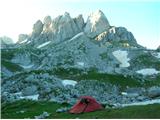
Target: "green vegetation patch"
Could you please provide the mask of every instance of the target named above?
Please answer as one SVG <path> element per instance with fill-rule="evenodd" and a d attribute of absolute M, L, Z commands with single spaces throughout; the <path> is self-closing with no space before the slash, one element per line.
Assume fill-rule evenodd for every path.
<path fill-rule="evenodd" d="M 92 119 L 105 118 L 103 119 L 108 118 L 160 118 L 160 113 L 159 108 L 160 110 L 160 104 L 147 105 L 143 106 L 132 106 L 123 108 L 115 109 L 105 109 L 93 112 L 86 113 L 80 114 L 71 114 L 67 112 L 61 113 L 56 113 L 56 110 L 59 108 L 64 107 L 68 107 L 68 105 L 66 104 L 58 104 L 53 102 L 43 101 L 34 101 L 26 100 L 22 100 L 13 103 L 3 104 L 2 105 L 1 117 L 4 119 L 17 119 L 30 118 L 34 118 L 34 116 L 37 116 L 41 114 L 45 111 L 49 113 L 50 113 L 49 119 L 57 119 L 55 118 L 64 119 L 68 119 L 73 118 L 71 119 L 80 118 Z"/>
<path fill-rule="evenodd" d="M 2 65 L 6 67 L 6 68 L 12 72 L 21 71 L 24 69 L 20 66 L 14 63 L 10 62 L 6 60 L 2 60 L 1 63 Z"/>

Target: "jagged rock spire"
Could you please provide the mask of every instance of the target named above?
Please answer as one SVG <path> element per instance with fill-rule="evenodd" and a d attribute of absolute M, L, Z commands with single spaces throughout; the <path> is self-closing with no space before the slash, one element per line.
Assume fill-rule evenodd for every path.
<path fill-rule="evenodd" d="M 110 26 L 108 21 L 103 12 L 99 10 L 97 10 L 97 11 L 90 14 L 87 20 L 86 25 L 84 29 L 84 31 L 88 37 L 93 38 L 97 36 L 99 34 L 105 31 L 106 30 L 108 30 Z"/>

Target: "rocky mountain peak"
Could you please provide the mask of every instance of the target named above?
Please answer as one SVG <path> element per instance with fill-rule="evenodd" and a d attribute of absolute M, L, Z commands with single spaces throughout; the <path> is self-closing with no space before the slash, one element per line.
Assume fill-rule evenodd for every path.
<path fill-rule="evenodd" d="M 52 22 L 52 20 L 50 16 L 46 16 L 44 19 L 43 23 L 44 23 L 43 31 L 44 31 L 48 32 L 50 29 Z"/>
<path fill-rule="evenodd" d="M 52 19 L 51 16 L 46 16 L 43 21 L 39 20 L 33 25 L 33 31 L 31 35 L 32 36 L 27 36 L 28 43 L 26 40 L 26 36 L 22 35 L 19 37 L 21 40 L 20 44 L 23 43 L 31 44 L 31 45 L 36 47 L 39 45 L 49 41 L 54 44 L 55 43 L 63 42 L 63 41 L 71 39 L 78 34 L 82 32 L 86 35 L 85 36 L 91 39 L 101 42 L 102 44 L 106 44 L 106 42 L 115 41 L 124 41 L 124 40 L 132 44 L 133 46 L 133 44 L 137 45 L 136 41 L 134 37 L 131 32 L 129 32 L 126 28 L 122 27 L 120 27 L 110 26 L 110 25 L 106 17 L 102 11 L 101 10 L 97 10 L 89 15 L 87 20 L 85 23 L 82 15 L 78 15 L 77 17 L 73 18 L 72 18 L 68 12 L 66 12 L 62 15 L 57 16 L 56 18 Z"/>
<path fill-rule="evenodd" d="M 84 20 L 82 14 L 78 15 L 75 19 L 74 17 L 74 21 L 81 31 L 83 31 L 84 23 L 85 25 Z"/>
<path fill-rule="evenodd" d="M 88 37 L 93 38 L 97 36 L 99 34 L 105 31 L 106 30 L 108 30 L 110 26 L 108 21 L 106 17 L 102 11 L 98 10 L 97 11 L 90 14 L 87 20 L 86 25 L 84 29 L 85 32 Z"/>
<path fill-rule="evenodd" d="M 43 24 L 41 20 L 38 20 L 33 26 L 33 30 L 32 34 L 40 35 L 39 34 L 43 31 Z"/>

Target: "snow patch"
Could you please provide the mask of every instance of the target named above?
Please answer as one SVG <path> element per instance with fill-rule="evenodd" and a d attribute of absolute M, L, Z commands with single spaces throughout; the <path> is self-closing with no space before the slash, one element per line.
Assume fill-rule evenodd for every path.
<path fill-rule="evenodd" d="M 35 94 L 37 95 L 24 96 L 21 96 L 20 99 L 25 99 L 34 100 L 38 100 L 39 94 Z"/>
<path fill-rule="evenodd" d="M 137 102 L 128 104 L 122 104 L 122 107 L 130 106 L 141 105 L 146 105 L 151 104 L 160 103 L 160 99 L 156 99 L 154 100 L 145 101 L 141 102 Z"/>
<path fill-rule="evenodd" d="M 33 63 L 32 65 L 26 65 L 28 66 L 23 65 L 19 65 L 25 69 L 29 69 L 29 68 L 33 67 Z"/>
<path fill-rule="evenodd" d="M 41 48 L 49 44 L 51 41 L 47 41 L 49 42 L 46 42 L 38 46 L 37 47 L 37 48 Z"/>
<path fill-rule="evenodd" d="M 160 59 L 160 52 L 158 52 L 154 55 L 155 57 Z"/>
<path fill-rule="evenodd" d="M 145 68 L 147 69 L 142 69 L 135 72 L 143 75 L 151 75 L 160 73 L 160 71 L 158 71 L 154 68 Z"/>
<path fill-rule="evenodd" d="M 62 83 L 64 86 L 70 85 L 73 86 L 74 86 L 78 83 L 76 81 L 72 80 L 63 80 Z"/>
<path fill-rule="evenodd" d="M 127 96 L 128 95 L 127 92 L 121 92 L 122 95 Z"/>
<path fill-rule="evenodd" d="M 21 44 L 27 42 L 28 39 L 26 39 L 20 42 L 18 43 Z"/>
<path fill-rule="evenodd" d="M 76 63 L 80 66 L 84 66 L 84 62 L 78 62 Z"/>
<path fill-rule="evenodd" d="M 28 44 L 32 41 L 29 41 L 25 44 Z"/>
<path fill-rule="evenodd" d="M 67 41 L 73 41 L 73 40 L 78 38 L 79 37 L 85 33 L 81 32 L 79 33 L 74 36 L 69 40 Z"/>
<path fill-rule="evenodd" d="M 121 64 L 120 63 L 120 67 L 129 67 L 130 65 L 128 61 L 131 60 L 127 57 L 128 55 L 127 51 L 118 50 L 113 52 L 112 53 Z"/>

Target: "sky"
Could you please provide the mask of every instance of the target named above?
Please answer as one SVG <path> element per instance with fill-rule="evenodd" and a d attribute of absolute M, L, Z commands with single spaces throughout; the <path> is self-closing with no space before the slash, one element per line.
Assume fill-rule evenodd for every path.
<path fill-rule="evenodd" d="M 88 15 L 92 12 L 96 11 L 98 9 L 102 10 L 106 16 L 111 26 L 120 27 L 118 26 L 126 27 L 128 31 L 132 32 L 134 36 L 139 44 L 150 49 L 156 49 L 160 44 L 160 0 L 0 0 L 0 36 L 7 36 L 12 38 L 16 43 L 19 34 L 24 33 L 28 34 L 32 32 L 32 28 L 34 23 L 39 19 L 43 21 L 43 18 L 49 14 L 53 19 L 59 15 L 63 15 L 65 11 L 70 13 L 71 17 L 76 17 L 81 13 L 86 21 Z"/>

